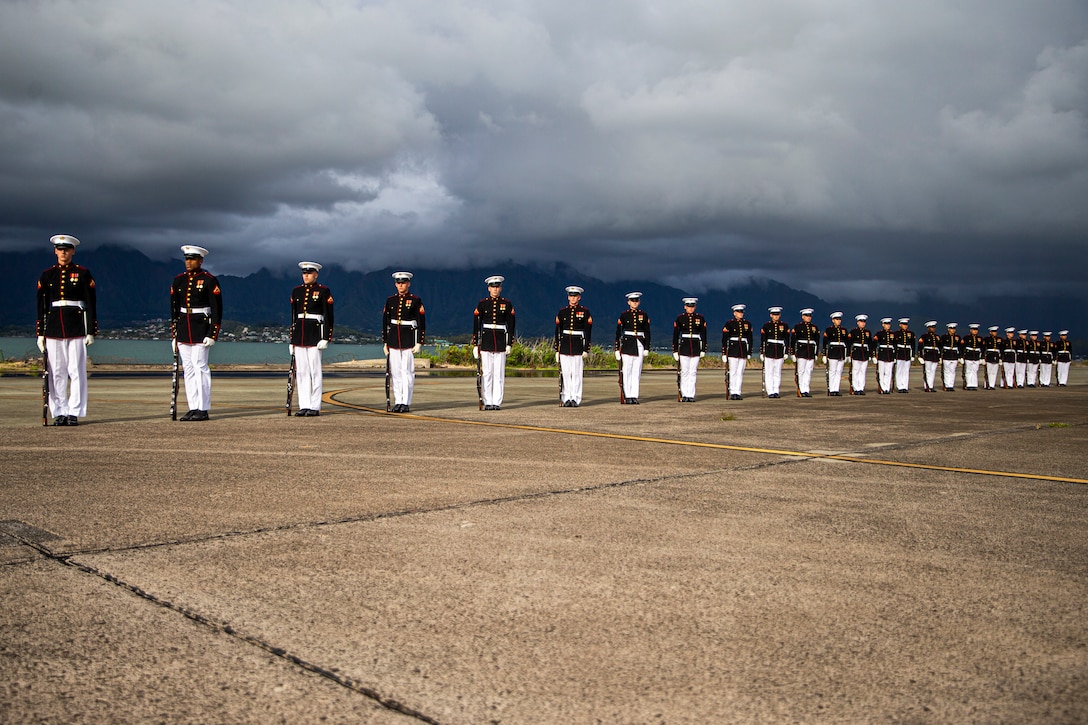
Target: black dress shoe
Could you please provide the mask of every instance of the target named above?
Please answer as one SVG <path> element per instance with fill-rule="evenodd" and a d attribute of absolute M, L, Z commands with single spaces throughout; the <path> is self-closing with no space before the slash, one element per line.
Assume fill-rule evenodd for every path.
<path fill-rule="evenodd" d="M 639 402 L 638 398 L 634 398 L 630 400 L 631 404 L 637 405 L 640 403 Z"/>
<path fill-rule="evenodd" d="M 192 420 L 194 415 L 198 411 L 190 410 L 180 417 L 180 421 L 188 421 Z"/>
<path fill-rule="evenodd" d="M 320 416 L 320 411 L 313 409 L 307 409 L 306 412 L 305 417 L 316 417 Z"/>
<path fill-rule="evenodd" d="M 801 397 L 807 398 L 811 398 L 812 396 L 810 392 L 803 392 L 805 393 L 801 393 Z"/>
<path fill-rule="evenodd" d="M 193 421 L 205 421 L 209 420 L 209 415 L 208 411 L 199 410 L 194 412 L 194 416 L 190 419 Z"/>
<path fill-rule="evenodd" d="M 78 416 L 67 416 L 67 426 L 79 426 Z"/>
<path fill-rule="evenodd" d="M 299 409 L 294 413 L 294 417 L 305 417 L 307 414 L 307 409 Z"/>
<path fill-rule="evenodd" d="M 68 426 L 68 416 L 54 416 L 52 424 L 54 426 Z"/>

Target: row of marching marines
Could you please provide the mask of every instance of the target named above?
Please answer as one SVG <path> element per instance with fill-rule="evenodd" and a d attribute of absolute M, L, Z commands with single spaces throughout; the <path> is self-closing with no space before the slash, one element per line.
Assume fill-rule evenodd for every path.
<path fill-rule="evenodd" d="M 877 393 L 906 392 L 912 360 L 922 365 L 924 390 L 954 390 L 959 369 L 966 390 L 1050 386 L 1055 365 L 1058 386 L 1066 386 L 1072 353 L 1066 329 L 1052 342 L 1050 333 L 1006 328 L 1003 338 L 995 325 L 985 337 L 974 322 L 965 336 L 957 333 L 957 322 L 946 323 L 947 333 L 938 336 L 936 320 L 926 322 L 927 332 L 917 337 L 903 317 L 893 331 L 891 318 L 882 318 L 880 330 L 868 330 L 866 315 L 856 315 L 854 329 L 842 328 L 842 312 L 831 313 L 831 326 L 821 331 L 812 321 L 813 309 L 800 309 L 801 321 L 792 327 L 782 321 L 782 307 L 770 307 L 769 320 L 761 327 L 758 354 L 762 364 L 762 394 L 779 399 L 783 364 L 787 358 L 795 362 L 795 388 L 799 397 L 811 397 L 811 380 L 817 359 L 825 365 L 827 395 L 836 396 L 848 360 L 851 394 L 864 395 L 868 364 L 877 366 Z M 38 282 L 36 333 L 43 360 L 43 424 L 74 427 L 87 412 L 86 348 L 98 332 L 95 282 L 89 269 L 72 262 L 79 239 L 63 234 L 50 238 L 58 262 L 43 272 Z M 180 416 L 181 421 L 208 421 L 212 387 L 207 355 L 221 332 L 223 294 L 217 279 L 201 267 L 209 250 L 195 245 L 182 246 L 185 268 L 170 286 L 170 314 L 174 368 L 171 417 L 177 420 L 178 372 L 182 371 L 188 411 Z M 290 415 L 295 391 L 299 399 L 295 417 L 320 416 L 322 392 L 322 354 L 333 337 L 334 311 L 332 290 L 317 281 L 322 264 L 299 261 L 303 282 L 291 291 L 290 373 L 286 409 Z M 386 410 L 395 413 L 409 413 L 414 389 L 414 358 L 427 338 L 424 302 L 409 291 L 413 274 L 407 271 L 392 274 L 395 290 L 383 307 L 382 339 L 386 362 Z M 472 354 L 476 360 L 479 408 L 499 411 L 504 395 L 506 359 L 516 334 L 514 305 L 502 294 L 503 276 L 493 275 L 484 280 L 488 293 L 473 310 Z M 581 302 L 582 287 L 568 286 L 567 304 L 556 313 L 553 346 L 559 369 L 560 405 L 578 408 L 582 399 L 583 365 L 592 343 L 593 315 Z M 638 404 L 643 361 L 651 346 L 649 317 L 641 308 L 641 292 L 626 294 L 627 308 L 617 318 L 614 343 L 622 404 Z M 698 298 L 684 297 L 684 311 L 673 323 L 672 352 L 677 364 L 678 401 L 694 402 L 698 361 L 709 352 L 706 319 L 696 311 Z M 747 361 L 756 354 L 753 325 L 745 316 L 745 305 L 737 304 L 722 331 L 721 350 L 729 400 L 742 400 L 742 380 Z"/>

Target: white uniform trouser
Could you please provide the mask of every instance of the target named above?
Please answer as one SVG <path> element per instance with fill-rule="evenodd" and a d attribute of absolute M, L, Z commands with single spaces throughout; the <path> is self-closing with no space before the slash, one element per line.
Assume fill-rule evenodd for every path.
<path fill-rule="evenodd" d="M 622 374 L 624 394 L 625 398 L 638 398 L 640 390 L 640 380 L 643 364 L 643 347 L 641 341 L 638 341 L 639 355 L 621 355 Z"/>
<path fill-rule="evenodd" d="M 965 386 L 968 388 L 978 388 L 978 377 L 981 361 L 964 360 L 964 370 Z"/>
<path fill-rule="evenodd" d="M 839 392 L 843 370 L 845 366 L 845 359 L 839 360 L 829 358 L 827 361 L 828 383 L 828 392 Z"/>
<path fill-rule="evenodd" d="M 937 370 L 940 363 L 935 361 L 923 361 L 923 376 L 926 388 L 931 389 L 936 389 L 937 374 Z"/>
<path fill-rule="evenodd" d="M 909 380 L 911 365 L 911 360 L 896 360 L 895 365 L 895 384 L 897 390 L 909 390 Z"/>
<path fill-rule="evenodd" d="M 1067 385 L 1069 372 L 1071 364 L 1070 362 L 1057 362 L 1056 364 L 1057 372 L 1056 370 L 1057 383 L 1060 385 Z"/>
<path fill-rule="evenodd" d="M 390 386 L 393 405 L 411 405 L 414 388 L 414 357 L 412 348 L 400 349 L 389 348 Z"/>
<path fill-rule="evenodd" d="M 309 347 L 295 346 L 296 378 L 296 386 L 299 409 L 306 409 L 320 411 L 323 388 L 322 371 L 322 351 L 315 347 Z"/>
<path fill-rule="evenodd" d="M 681 397 L 688 398 L 694 398 L 696 394 L 697 373 L 700 360 L 700 356 L 691 356 L 679 355 L 680 377 L 680 384 L 679 389 Z"/>
<path fill-rule="evenodd" d="M 86 347 L 84 336 L 76 338 L 46 338 L 45 342 L 49 360 L 49 388 L 48 404 L 51 417 L 64 416 L 86 417 L 87 402 Z"/>
<path fill-rule="evenodd" d="M 1015 386 L 1015 363 L 1009 362 L 1002 362 L 1001 364 L 1005 386 L 1010 388 Z"/>
<path fill-rule="evenodd" d="M 740 358 L 728 357 L 727 361 L 729 373 L 729 395 L 742 395 L 743 380 L 743 376 L 746 366 L 747 358 Z"/>
<path fill-rule="evenodd" d="M 878 388 L 885 392 L 891 392 L 895 365 L 895 361 L 877 361 L 877 378 Z"/>
<path fill-rule="evenodd" d="M 195 410 L 206 411 L 210 410 L 211 392 L 211 376 L 208 364 L 209 348 L 201 344 L 194 344 L 178 343 L 179 356 L 183 367 L 186 396 L 189 410 Z"/>
<path fill-rule="evenodd" d="M 498 352 L 481 351 L 480 355 L 481 365 L 481 392 L 484 405 L 501 406 L 504 396 L 505 370 L 507 357 L 505 350 Z"/>
<path fill-rule="evenodd" d="M 1015 378 L 1017 387 L 1024 387 L 1026 382 L 1027 362 L 1015 362 Z"/>
<path fill-rule="evenodd" d="M 942 372 L 943 384 L 945 388 L 954 388 L 956 381 L 956 373 L 958 365 L 958 359 L 942 360 Z"/>
<path fill-rule="evenodd" d="M 851 379 L 851 386 L 853 391 L 863 391 L 866 384 L 866 379 L 868 360 L 852 360 L 850 369 Z"/>
<path fill-rule="evenodd" d="M 768 358 L 764 360 L 762 373 L 764 382 L 765 391 L 768 395 L 775 394 L 780 394 L 781 376 L 784 360 L 783 358 Z"/>
<path fill-rule="evenodd" d="M 584 363 L 582 355 L 560 355 L 560 369 L 563 385 L 561 397 L 562 402 L 572 401 L 579 404 L 582 399 L 582 390 Z"/>
<path fill-rule="evenodd" d="M 1039 384 L 1045 386 L 1049 386 L 1051 383 L 1053 369 L 1053 365 L 1050 363 L 1044 362 L 1040 364 L 1039 373 Z"/>
<path fill-rule="evenodd" d="M 985 363 L 986 377 L 986 385 L 990 388 L 996 388 L 998 384 L 998 379 L 1000 371 L 1000 363 L 992 363 L 989 362 Z"/>
<path fill-rule="evenodd" d="M 1039 363 L 1028 362 L 1026 366 L 1026 384 L 1030 386 L 1035 385 L 1037 381 L 1040 365 Z"/>
<path fill-rule="evenodd" d="M 798 389 L 802 393 L 811 393 L 811 378 L 815 362 L 815 360 L 798 357 L 796 359 L 796 365 Z"/>

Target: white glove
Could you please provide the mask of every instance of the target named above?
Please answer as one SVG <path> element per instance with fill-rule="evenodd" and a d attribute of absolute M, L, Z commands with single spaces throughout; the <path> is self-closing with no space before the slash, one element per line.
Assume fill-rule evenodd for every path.
<path fill-rule="evenodd" d="M 647 355 L 649 350 L 643 349 L 641 353 L 641 355 L 644 359 Z"/>
<path fill-rule="evenodd" d="M 920 356 L 916 358 L 918 364 L 920 365 L 924 364 L 923 358 Z"/>
<path fill-rule="evenodd" d="M 614 354 L 617 361 L 621 361 L 622 355 L 621 351 L 617 349 Z"/>
<path fill-rule="evenodd" d="M 289 344 L 289 355 L 294 356 L 295 354 L 295 347 L 293 344 Z"/>
<path fill-rule="evenodd" d="M 701 358 L 705 357 L 706 352 L 700 352 L 700 353 L 699 357 Z"/>
<path fill-rule="evenodd" d="M 95 339 L 94 335 L 86 335 L 85 338 L 85 346 L 89 346 L 93 344 Z"/>
<path fill-rule="evenodd" d="M 675 361 L 679 361 L 679 353 L 677 352 L 673 352 L 672 355 Z"/>
<path fill-rule="evenodd" d="M 871 358 L 871 364 L 875 364 L 874 365 L 877 363 L 877 359 L 875 356 Z"/>
<path fill-rule="evenodd" d="M 328 340 L 322 339 L 318 341 L 316 346 L 318 350 L 325 350 L 328 346 Z"/>
<path fill-rule="evenodd" d="M 512 352 L 512 346 L 508 345 L 505 350 L 506 354 L 506 355 L 510 355 Z"/>
<path fill-rule="evenodd" d="M 203 346 L 209 348 L 214 345 L 216 341 L 209 337 L 205 337 L 202 342 Z"/>
<path fill-rule="evenodd" d="M 796 355 L 791 354 L 789 357 L 791 361 L 792 362 L 796 363 L 797 360 Z"/>
<path fill-rule="evenodd" d="M 963 363 L 964 365 L 964 358 L 963 360 L 962 358 L 958 360 L 958 363 L 962 365 Z"/>
<path fill-rule="evenodd" d="M 588 354 L 587 352 L 583 352 L 581 355 L 581 356 L 584 362 L 585 361 L 588 359 Z"/>
<path fill-rule="evenodd" d="M 422 345 L 418 343 L 413 346 L 412 350 L 413 354 L 418 354 L 421 350 Z"/>
<path fill-rule="evenodd" d="M 472 355 L 473 359 L 478 359 L 479 357 L 479 347 L 477 346 L 473 346 L 472 349 Z"/>
<path fill-rule="evenodd" d="M 557 351 L 555 354 L 555 360 L 557 364 L 560 363 L 560 353 Z"/>
<path fill-rule="evenodd" d="M 389 349 L 387 344 L 383 344 L 383 355 L 388 356 L 389 354 Z"/>
<path fill-rule="evenodd" d="M 37 336 L 37 346 L 40 352 L 45 353 L 45 336 Z"/>
<path fill-rule="evenodd" d="M 826 364 L 827 360 L 826 355 L 821 355 L 820 358 L 820 363 L 822 364 Z"/>
<path fill-rule="evenodd" d="M 761 362 L 765 362 L 765 358 L 763 354 L 761 354 L 760 353 L 759 358 Z"/>
<path fill-rule="evenodd" d="M 173 353 L 177 353 L 178 349 L 178 344 L 176 338 L 172 338 L 171 342 L 172 344 L 172 351 Z"/>

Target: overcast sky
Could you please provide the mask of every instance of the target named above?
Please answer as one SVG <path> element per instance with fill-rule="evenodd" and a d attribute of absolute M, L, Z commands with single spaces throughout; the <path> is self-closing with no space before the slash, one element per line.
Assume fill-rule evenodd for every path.
<path fill-rule="evenodd" d="M 75 233 L 89 248 L 108 242 L 132 245 L 157 258 L 179 257 L 182 242 L 207 246 L 212 271 L 240 273 L 312 259 L 359 269 L 563 261 L 605 279 L 652 278 L 694 291 L 750 276 L 772 278 L 826 297 L 906 297 L 936 289 L 958 298 L 984 292 L 1083 290 L 1088 243 L 1088 4 L 1082 0 L 969 0 L 899 3 L 850 0 L 390 0 L 371 2 L 280 0 L 2 0 L 0 15 L 0 251 L 47 245 L 51 233 Z"/>

